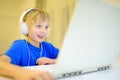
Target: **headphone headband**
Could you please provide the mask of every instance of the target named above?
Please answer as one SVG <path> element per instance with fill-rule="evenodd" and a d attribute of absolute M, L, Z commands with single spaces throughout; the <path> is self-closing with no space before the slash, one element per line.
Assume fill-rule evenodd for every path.
<path fill-rule="evenodd" d="M 23 19 L 27 13 L 36 8 L 29 8 L 31 9 L 26 10 L 21 16 L 19 20 L 20 23 L 23 22 Z"/>

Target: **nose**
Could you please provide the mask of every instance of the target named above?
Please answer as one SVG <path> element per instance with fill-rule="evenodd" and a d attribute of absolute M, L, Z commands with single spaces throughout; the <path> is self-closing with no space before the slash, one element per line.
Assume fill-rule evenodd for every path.
<path fill-rule="evenodd" d="M 41 33 L 45 33 L 45 31 L 46 33 L 45 28 L 42 27 L 40 30 Z"/>

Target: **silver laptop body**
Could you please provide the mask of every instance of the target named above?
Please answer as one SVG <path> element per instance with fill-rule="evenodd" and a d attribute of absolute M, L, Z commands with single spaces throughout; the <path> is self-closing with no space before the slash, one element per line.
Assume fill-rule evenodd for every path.
<path fill-rule="evenodd" d="M 75 11 L 73 18 L 71 21 L 70 25 L 65 37 L 62 47 L 59 57 L 57 65 L 57 68 L 54 73 L 56 79 L 72 76 L 82 74 L 87 73 L 104 70 L 110 69 L 112 64 L 114 63 L 116 59 L 120 52 L 120 8 L 117 8 L 108 4 L 101 0 L 79 0 L 77 5 Z"/>

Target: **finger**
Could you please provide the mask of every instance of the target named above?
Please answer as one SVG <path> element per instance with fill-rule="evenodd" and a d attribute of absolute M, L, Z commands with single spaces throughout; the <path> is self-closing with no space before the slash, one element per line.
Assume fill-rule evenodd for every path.
<path fill-rule="evenodd" d="M 53 80 L 53 76 L 49 73 L 48 72 L 44 72 L 42 75 L 42 79 L 45 80 Z"/>
<path fill-rule="evenodd" d="M 48 75 L 47 74 L 47 79 L 45 80 L 53 80 L 53 75 L 49 73 L 47 73 Z"/>
<path fill-rule="evenodd" d="M 42 65 L 42 59 L 38 59 L 36 62 L 38 65 Z"/>
<path fill-rule="evenodd" d="M 44 78 L 40 75 L 36 75 L 34 78 L 34 80 L 44 80 Z"/>
<path fill-rule="evenodd" d="M 49 64 L 49 61 L 47 60 L 45 60 L 41 63 L 44 65 Z"/>
<path fill-rule="evenodd" d="M 46 64 L 50 64 L 51 63 L 49 59 L 45 59 L 43 64 L 46 65 Z"/>
<path fill-rule="evenodd" d="M 35 78 L 33 77 L 30 78 L 26 80 L 35 80 Z"/>
<path fill-rule="evenodd" d="M 43 65 L 44 64 L 45 65 L 50 64 L 49 61 L 44 61 Z"/>
<path fill-rule="evenodd" d="M 40 59 L 38 62 L 39 65 L 42 65 L 42 61 Z"/>
<path fill-rule="evenodd" d="M 36 60 L 36 64 L 40 64 L 42 59 L 43 58 L 39 58 Z"/>
<path fill-rule="evenodd" d="M 44 65 L 45 61 L 45 59 L 42 59 L 41 61 L 41 65 Z"/>

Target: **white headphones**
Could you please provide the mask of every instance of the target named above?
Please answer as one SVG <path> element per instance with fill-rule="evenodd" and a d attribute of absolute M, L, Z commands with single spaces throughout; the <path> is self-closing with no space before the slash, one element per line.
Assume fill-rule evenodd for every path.
<path fill-rule="evenodd" d="M 31 8 L 27 10 L 26 10 L 21 16 L 19 20 L 20 25 L 22 30 L 22 34 L 26 35 L 27 33 L 28 35 L 28 28 L 27 23 L 23 22 L 23 18 L 25 17 L 27 13 L 36 8 Z"/>

